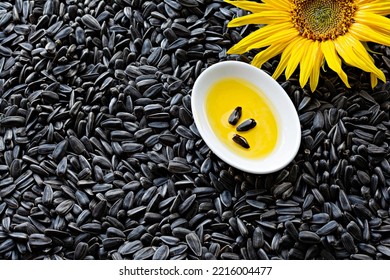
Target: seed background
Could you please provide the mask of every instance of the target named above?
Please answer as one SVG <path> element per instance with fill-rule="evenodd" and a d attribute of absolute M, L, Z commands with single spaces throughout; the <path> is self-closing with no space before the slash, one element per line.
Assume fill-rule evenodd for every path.
<path fill-rule="evenodd" d="M 192 119 L 190 103 L 192 85 L 204 68 L 220 61 L 231 59 L 249 62 L 256 52 L 241 56 L 226 56 L 226 50 L 257 27 L 227 29 L 227 24 L 233 16 L 242 16 L 244 12 L 217 0 L 140 1 L 135 0 L 99 1 L 17 0 L 0 4 L 0 259 L 388 259 L 390 255 L 389 185 L 390 165 L 388 160 L 390 82 L 371 89 L 368 74 L 345 66 L 352 88 L 347 90 L 332 70 L 323 71 L 317 91 L 313 94 L 299 87 L 296 73 L 290 81 L 279 80 L 297 108 L 302 128 L 302 143 L 298 154 L 292 163 L 278 173 L 260 176 L 243 173 L 229 166 L 213 155 L 200 137 Z M 388 75 L 390 64 L 390 48 L 370 44 L 376 64 Z M 272 74 L 278 62 L 276 58 L 264 64 L 263 69 Z"/>

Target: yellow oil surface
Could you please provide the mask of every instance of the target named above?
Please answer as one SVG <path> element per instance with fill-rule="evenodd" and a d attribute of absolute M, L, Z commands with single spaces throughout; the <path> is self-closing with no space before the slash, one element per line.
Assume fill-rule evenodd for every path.
<path fill-rule="evenodd" d="M 206 111 L 210 125 L 217 137 L 230 149 L 239 155 L 250 159 L 254 159 L 264 157 L 271 153 L 276 146 L 278 138 L 278 129 L 276 117 L 270 103 L 258 88 L 246 81 L 234 78 L 227 78 L 219 81 L 211 87 L 207 95 L 206 102 Z M 242 132 L 237 132 L 236 127 L 249 118 L 255 119 L 257 125 L 248 131 Z M 228 121 L 229 116 L 237 106 L 242 106 L 242 113 L 241 117 L 236 125 L 230 125 Z M 249 149 L 243 148 L 232 140 L 234 134 L 238 134 L 244 137 L 250 145 Z"/>

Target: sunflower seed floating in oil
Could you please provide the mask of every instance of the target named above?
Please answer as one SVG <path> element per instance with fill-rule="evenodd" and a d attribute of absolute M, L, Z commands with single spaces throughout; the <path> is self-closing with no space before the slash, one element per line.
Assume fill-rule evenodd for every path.
<path fill-rule="evenodd" d="M 246 120 L 239 125 L 237 125 L 239 126 L 235 129 L 240 132 L 247 131 L 255 127 L 257 123 L 256 122 L 253 118 L 249 118 L 251 119 Z"/>
<path fill-rule="evenodd" d="M 240 118 L 241 118 L 242 112 L 242 107 L 238 106 L 239 107 L 236 107 L 230 115 L 228 120 L 229 124 L 234 125 L 236 125 Z"/>
<path fill-rule="evenodd" d="M 233 139 L 234 142 L 238 144 L 244 148 L 248 149 L 250 148 L 249 144 L 245 138 L 237 134 L 235 134 L 232 139 Z"/>

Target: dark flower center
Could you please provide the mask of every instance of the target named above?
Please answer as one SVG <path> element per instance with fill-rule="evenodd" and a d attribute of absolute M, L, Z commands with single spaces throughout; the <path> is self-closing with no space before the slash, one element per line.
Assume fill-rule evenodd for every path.
<path fill-rule="evenodd" d="M 350 26 L 353 22 L 353 17 L 356 10 L 356 5 L 354 0 L 292 0 L 292 10 L 291 8 L 292 21 L 295 26 L 303 37 L 314 40 L 323 41 L 330 39 L 334 39 L 341 35 L 345 34 Z"/>

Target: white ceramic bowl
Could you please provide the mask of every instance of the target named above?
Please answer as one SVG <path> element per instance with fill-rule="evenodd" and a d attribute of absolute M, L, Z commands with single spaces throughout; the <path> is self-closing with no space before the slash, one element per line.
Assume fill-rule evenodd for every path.
<path fill-rule="evenodd" d="M 225 61 L 213 65 L 205 70 L 198 78 L 195 82 L 192 93 L 192 106 L 193 116 L 197 127 L 202 137 L 211 150 L 221 159 L 232 166 L 243 171 L 255 174 L 265 174 L 274 172 L 283 168 L 292 161 L 299 149 L 301 138 L 301 131 L 300 124 L 296 109 L 287 94 L 279 84 L 270 76 L 260 69 L 243 62 L 231 61 Z M 222 143 L 211 129 L 208 119 L 205 107 L 205 100 L 210 88 L 218 81 L 227 78 L 237 78 L 246 80 L 250 83 L 259 88 L 267 97 L 275 111 L 278 127 L 278 142 L 274 150 L 268 155 L 262 158 L 256 159 L 250 159 L 239 156 Z"/>

